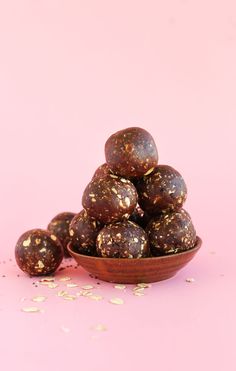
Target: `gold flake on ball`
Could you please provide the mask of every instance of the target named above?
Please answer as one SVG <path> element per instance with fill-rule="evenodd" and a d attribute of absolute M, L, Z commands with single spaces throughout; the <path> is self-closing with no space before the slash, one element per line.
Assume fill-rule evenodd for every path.
<path fill-rule="evenodd" d="M 42 269 L 46 266 L 44 264 L 40 259 L 37 264 L 37 265 L 39 269 Z"/>
<path fill-rule="evenodd" d="M 28 247 L 29 246 L 31 242 L 31 238 L 29 237 L 28 239 L 23 241 L 23 245 L 24 247 Z"/>
<path fill-rule="evenodd" d="M 154 169 L 154 167 L 151 168 L 143 175 L 146 176 L 152 173 Z"/>

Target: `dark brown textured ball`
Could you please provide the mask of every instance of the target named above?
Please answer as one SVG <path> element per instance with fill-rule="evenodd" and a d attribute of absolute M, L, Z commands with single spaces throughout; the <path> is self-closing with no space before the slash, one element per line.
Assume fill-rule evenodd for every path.
<path fill-rule="evenodd" d="M 152 254 L 156 256 L 168 254 L 173 254 L 185 251 L 194 247 L 196 242 L 196 232 L 191 219 L 190 215 L 183 209 L 179 210 L 170 212 L 157 217 L 154 217 L 149 223 L 146 229 L 150 244 Z"/>
<path fill-rule="evenodd" d="M 15 255 L 16 261 L 20 269 L 30 275 L 35 276 L 45 275 L 50 274 L 56 271 L 60 264 L 63 258 L 63 248 L 58 238 L 53 234 L 48 231 L 40 229 L 34 229 L 24 233 L 18 240 L 15 249 Z"/>
<path fill-rule="evenodd" d="M 97 235 L 101 228 L 102 228 L 102 224 L 98 221 L 93 218 L 89 217 L 86 211 L 83 210 L 75 216 L 70 223 L 69 232 L 71 240 L 72 247 L 77 251 L 82 254 L 90 255 L 94 255 L 96 252 L 96 241 Z"/>
<path fill-rule="evenodd" d="M 67 246 L 70 240 L 69 231 L 69 225 L 71 221 L 76 214 L 71 212 L 64 212 L 57 215 L 53 218 L 49 224 L 47 229 L 56 236 L 57 236 L 63 246 L 64 252 L 65 257 L 69 257 L 70 255 L 67 249 Z"/>
<path fill-rule="evenodd" d="M 97 254 L 102 257 L 113 258 L 140 258 L 149 256 L 149 245 L 146 233 L 141 227 L 134 223 L 130 221 L 125 221 L 123 222 L 118 222 L 105 226 L 99 233 L 97 237 Z"/>
<path fill-rule="evenodd" d="M 158 165 L 153 172 L 149 175 L 144 177 L 137 182 L 136 185 L 139 197 L 139 203 L 142 209 L 151 215 L 154 215 L 170 210 L 180 209 L 185 201 L 187 196 L 187 188 L 184 180 L 178 171 L 171 167 L 167 165 Z"/>
<path fill-rule="evenodd" d="M 137 194 L 136 189 L 132 183 L 129 180 L 112 175 L 101 178 L 97 178 L 91 181 L 87 186 L 83 194 L 82 200 L 82 204 L 89 216 L 94 218 L 102 223 L 106 224 L 124 219 L 128 219 L 136 207 L 137 201 Z"/>
<path fill-rule="evenodd" d="M 117 132 L 109 137 L 105 145 L 105 155 L 107 164 L 114 173 L 118 175 L 130 178 L 135 177 L 141 177 L 145 174 L 148 173 L 157 166 L 158 160 L 158 152 L 153 138 L 150 133 L 143 129 L 138 127 L 132 127 Z"/>
<path fill-rule="evenodd" d="M 92 178 L 92 179 L 99 178 L 106 176 L 110 174 L 112 174 L 112 172 L 107 163 L 103 163 L 105 164 L 100 165 L 96 170 Z"/>

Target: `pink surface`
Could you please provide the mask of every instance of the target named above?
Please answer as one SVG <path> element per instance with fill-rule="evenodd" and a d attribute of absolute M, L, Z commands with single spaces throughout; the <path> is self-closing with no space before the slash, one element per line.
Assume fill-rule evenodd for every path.
<path fill-rule="evenodd" d="M 235 1 L 121 1 L 9 1 L 1 2 L 0 19 L 0 177 L 1 233 L 0 274 L 1 368 L 5 370 L 36 371 L 54 369 L 59 370 L 152 370 L 235 370 L 236 310 L 235 285 L 235 189 L 236 185 L 235 164 L 236 107 L 235 103 L 236 69 L 236 10 Z M 15 266 L 13 253 L 16 241 L 21 233 L 34 227 L 45 227 L 50 219 L 60 211 L 79 211 L 81 207 L 81 194 L 96 167 L 104 161 L 103 146 L 106 139 L 112 132 L 131 125 L 139 125 L 150 131 L 156 139 L 161 163 L 171 164 L 183 174 L 189 190 L 186 206 L 204 243 L 197 257 L 173 279 L 152 285 L 141 298 L 134 296 L 130 287 L 123 292 L 106 283 L 98 284 L 81 269 L 68 268 L 58 274 L 72 277 L 80 286 L 67 291 L 78 292 L 83 283 L 92 283 L 105 299 L 98 302 L 82 297 L 70 302 L 56 296 L 57 291 L 67 284 L 61 282 L 58 288 L 37 287 Z M 45 310 L 41 313 L 22 313 L 21 307 L 35 304 Z M 30 298 L 43 293 L 48 297 L 44 303 L 32 303 Z M 115 296 L 124 298 L 124 305 L 116 306 L 109 303 L 109 299 Z M 90 328 L 101 323 L 108 328 L 102 333 Z M 196 282 L 188 283 L 184 280 L 192 276 Z M 63 326 L 69 329 L 68 333 L 62 330 Z"/>

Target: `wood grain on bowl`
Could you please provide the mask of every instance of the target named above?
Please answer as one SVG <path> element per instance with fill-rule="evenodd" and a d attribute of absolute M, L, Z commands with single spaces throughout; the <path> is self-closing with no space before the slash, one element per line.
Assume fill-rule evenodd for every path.
<path fill-rule="evenodd" d="M 137 259 L 111 258 L 105 258 L 82 255 L 73 251 L 70 244 L 68 246 L 68 250 L 71 255 L 76 261 L 80 265 L 87 271 L 99 279 L 106 281 L 116 283 L 135 284 L 142 282 L 149 283 L 164 280 L 172 277 L 189 262 L 190 262 L 201 247 L 202 241 L 198 236 L 195 247 L 187 251 L 181 253 L 164 256 Z"/>

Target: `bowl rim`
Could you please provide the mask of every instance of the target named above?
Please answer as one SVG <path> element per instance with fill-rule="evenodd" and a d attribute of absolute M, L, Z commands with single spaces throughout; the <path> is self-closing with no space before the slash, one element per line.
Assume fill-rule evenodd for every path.
<path fill-rule="evenodd" d="M 200 248 L 202 244 L 202 239 L 198 236 L 196 236 L 196 243 L 194 247 L 185 251 L 174 254 L 165 255 L 163 256 L 151 257 L 147 257 L 138 259 L 122 258 L 108 258 L 93 256 L 78 253 L 71 248 L 71 242 L 68 243 L 67 248 L 69 252 L 71 255 L 75 255 L 79 258 L 84 258 L 86 259 L 96 261 L 94 260 L 101 261 L 111 262 L 120 261 L 127 261 L 133 264 L 130 262 L 145 261 L 162 260 L 176 258 L 176 257 L 181 255 L 181 256 L 190 254 L 192 252 L 197 252 Z"/>

